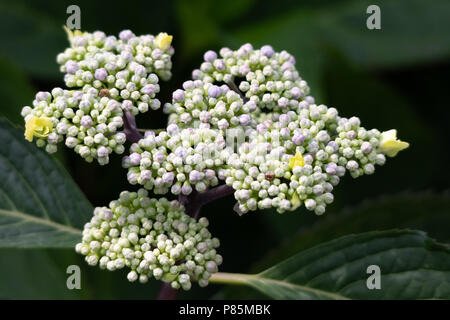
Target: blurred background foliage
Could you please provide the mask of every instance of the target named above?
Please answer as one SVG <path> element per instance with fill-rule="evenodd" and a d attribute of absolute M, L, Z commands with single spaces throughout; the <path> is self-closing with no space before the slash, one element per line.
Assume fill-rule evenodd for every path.
<path fill-rule="evenodd" d="M 174 35 L 173 80 L 162 84 L 159 99 L 163 102 L 169 101 L 172 92 L 188 79 L 192 70 L 201 64 L 203 53 L 209 49 L 217 50 L 224 46 L 234 49 L 249 41 L 256 47 L 269 43 L 277 50 L 286 50 L 296 57 L 299 72 L 309 84 L 317 102 L 336 107 L 343 116 L 359 115 L 365 128 L 391 129 L 397 127 L 401 139 L 410 142 L 410 148 L 378 169 L 375 175 L 356 179 L 346 177 L 335 191 L 335 203 L 329 207 L 324 217 L 318 217 L 303 209 L 282 215 L 272 212 L 256 212 L 240 217 L 232 211 L 233 198 L 223 199 L 204 208 L 203 214 L 210 219 L 212 233 L 222 240 L 223 272 L 257 272 L 300 250 L 345 234 L 381 229 L 412 228 L 423 230 L 441 241 L 449 241 L 450 197 L 447 191 L 449 178 L 448 125 L 449 118 L 450 26 L 450 1 L 435 0 L 431 3 L 422 0 L 348 1 L 313 0 L 297 1 L 289 0 L 267 1 L 245 0 L 210 1 L 205 0 L 179 1 L 51 1 L 1 0 L 0 8 L 0 115 L 23 127 L 20 109 L 32 101 L 35 93 L 64 85 L 55 58 L 68 44 L 62 28 L 67 18 L 66 7 L 75 3 L 80 6 L 82 30 L 99 30 L 116 35 L 123 29 L 130 29 L 137 34 L 167 32 Z M 0 298 L 94 298 L 153 299 L 160 284 L 153 281 L 148 285 L 130 284 L 125 278 L 125 272 L 108 272 L 89 267 L 72 250 L 20 250 L 0 249 Z M 120 167 L 121 157 L 116 156 L 106 168 L 86 163 L 71 151 L 61 148 L 56 157 L 64 165 L 93 205 L 105 205 L 123 190 L 132 189 L 126 180 L 126 171 Z M 258 297 L 251 289 L 227 288 L 211 285 L 206 289 L 196 289 L 181 294 L 181 298 L 245 298 Z M 69 291 L 66 287 L 66 266 L 77 263 L 82 268 L 82 290 Z M 160 128 L 165 126 L 166 117 L 158 111 L 138 117 L 138 125 L 142 128 Z M 366 25 L 366 9 L 372 3 L 381 7 L 381 30 L 367 30 Z"/>

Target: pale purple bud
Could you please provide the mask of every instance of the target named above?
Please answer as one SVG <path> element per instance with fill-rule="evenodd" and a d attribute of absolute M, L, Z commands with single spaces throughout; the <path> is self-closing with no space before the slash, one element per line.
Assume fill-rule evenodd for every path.
<path fill-rule="evenodd" d="M 255 102 L 251 100 L 249 101 L 245 104 L 248 108 L 250 112 L 252 112 L 256 110 L 257 108 L 257 106 Z"/>
<path fill-rule="evenodd" d="M 125 168 L 129 168 L 131 165 L 129 156 L 124 156 L 122 159 L 122 167 Z"/>
<path fill-rule="evenodd" d="M 127 175 L 127 180 L 128 180 L 130 184 L 136 184 L 137 182 L 137 175 L 135 173 L 129 172 Z"/>
<path fill-rule="evenodd" d="M 335 175 L 337 172 L 337 165 L 334 163 L 329 163 L 326 167 L 325 171 L 329 174 L 331 175 Z"/>
<path fill-rule="evenodd" d="M 164 174 L 163 173 L 162 179 L 165 184 L 169 184 L 169 185 L 173 183 L 174 177 L 174 173 L 172 172 L 168 172 Z"/>
<path fill-rule="evenodd" d="M 228 86 L 224 84 L 225 85 L 220 86 L 220 88 L 223 94 L 225 95 L 230 89 Z"/>
<path fill-rule="evenodd" d="M 80 123 L 83 127 L 88 128 L 89 128 L 93 125 L 93 121 L 91 117 L 88 115 L 86 115 L 82 117 Z"/>
<path fill-rule="evenodd" d="M 103 210 L 101 218 L 107 221 L 111 220 L 113 216 L 113 214 L 111 210 Z"/>
<path fill-rule="evenodd" d="M 289 128 L 285 127 L 284 127 L 280 129 L 280 136 L 286 139 L 288 139 L 290 136 L 290 132 Z"/>
<path fill-rule="evenodd" d="M 177 89 L 177 90 L 173 92 L 172 96 L 174 101 L 178 102 L 182 101 L 185 97 L 185 92 L 183 90 L 179 89 Z"/>
<path fill-rule="evenodd" d="M 210 273 L 215 273 L 219 270 L 218 269 L 216 262 L 212 261 L 208 261 L 206 264 L 206 271 Z"/>
<path fill-rule="evenodd" d="M 131 52 L 126 50 L 124 51 L 122 51 L 120 55 L 122 59 L 123 59 L 128 62 L 132 60 L 133 58 L 133 56 Z"/>
<path fill-rule="evenodd" d="M 297 64 L 296 63 L 296 60 L 294 56 L 290 56 L 289 58 L 289 62 L 293 65 Z"/>
<path fill-rule="evenodd" d="M 135 74 L 141 77 L 145 77 L 147 75 L 146 68 L 144 66 L 140 65 L 136 65 L 133 71 L 134 71 Z"/>
<path fill-rule="evenodd" d="M 140 178 L 144 181 L 147 181 L 151 179 L 152 177 L 151 171 L 149 170 L 142 170 L 140 174 Z"/>
<path fill-rule="evenodd" d="M 244 52 L 246 54 L 250 53 L 253 49 L 253 46 L 249 43 L 245 43 L 247 44 L 244 44 L 238 49 Z"/>
<path fill-rule="evenodd" d="M 144 86 L 141 90 L 142 93 L 149 95 L 153 95 L 156 91 L 156 86 L 153 84 L 148 84 Z"/>
<path fill-rule="evenodd" d="M 97 153 L 98 157 L 100 157 L 100 158 L 108 156 L 109 152 L 109 151 L 106 147 L 102 146 L 98 148 Z"/>
<path fill-rule="evenodd" d="M 317 186 L 316 184 L 313 188 L 313 190 L 314 194 L 319 195 L 323 194 L 324 190 L 323 186 L 319 184 Z"/>
<path fill-rule="evenodd" d="M 161 152 L 156 152 L 153 157 L 155 162 L 161 163 L 164 159 L 165 158 L 163 153 Z"/>
<path fill-rule="evenodd" d="M 181 189 L 181 193 L 184 195 L 189 195 L 192 191 L 192 187 L 190 185 L 186 184 L 184 184 Z"/>
<path fill-rule="evenodd" d="M 46 101 L 50 99 L 51 97 L 51 96 L 49 92 L 41 91 L 36 94 L 36 100 L 39 101 Z"/>
<path fill-rule="evenodd" d="M 80 36 L 77 36 L 72 39 L 72 42 L 75 47 L 76 46 L 85 46 L 86 44 L 86 39 L 84 39 L 84 38 Z"/>
<path fill-rule="evenodd" d="M 204 60 L 208 62 L 213 62 L 216 58 L 217 60 L 217 56 L 216 52 L 215 52 L 211 50 L 210 50 L 206 52 L 205 52 L 204 56 Z"/>
<path fill-rule="evenodd" d="M 361 146 L 361 150 L 365 153 L 367 154 L 371 152 L 372 152 L 373 148 L 371 144 L 368 142 L 363 142 Z"/>
<path fill-rule="evenodd" d="M 334 151 L 337 151 L 339 148 L 338 144 L 334 141 L 330 141 L 327 146 L 328 146 L 332 147 Z"/>
<path fill-rule="evenodd" d="M 267 126 L 265 124 L 261 123 L 262 124 L 258 124 L 257 127 L 257 132 L 259 133 L 263 133 L 267 131 Z"/>
<path fill-rule="evenodd" d="M 355 139 L 357 135 L 355 131 L 354 130 L 350 130 L 352 131 L 347 132 L 347 138 L 350 139 Z"/>
<path fill-rule="evenodd" d="M 298 145 L 302 144 L 305 139 L 305 136 L 303 135 L 297 135 L 297 134 L 292 137 L 292 142 L 297 145 Z"/>
<path fill-rule="evenodd" d="M 124 100 L 122 103 L 121 108 L 126 111 L 131 111 L 133 106 L 133 104 L 131 100 Z"/>
<path fill-rule="evenodd" d="M 281 114 L 279 118 L 279 122 L 284 125 L 288 124 L 291 120 L 290 116 L 286 114 Z"/>
<path fill-rule="evenodd" d="M 217 98 L 219 97 L 221 93 L 221 89 L 218 86 L 212 85 L 213 86 L 209 87 L 208 91 L 208 95 L 213 98 Z"/>
<path fill-rule="evenodd" d="M 268 45 L 264 45 L 261 49 L 261 53 L 269 58 L 271 58 L 272 57 L 274 53 L 274 48 L 273 50 L 272 46 Z"/>
<path fill-rule="evenodd" d="M 222 119 L 218 121 L 217 125 L 219 129 L 224 130 L 228 128 L 229 126 L 229 124 L 227 120 L 226 119 Z"/>
<path fill-rule="evenodd" d="M 129 158 L 130 162 L 131 165 L 135 166 L 140 165 L 141 157 L 141 155 L 140 154 L 135 152 L 135 153 L 130 154 Z"/>
<path fill-rule="evenodd" d="M 294 69 L 294 68 L 291 62 L 284 62 L 281 67 L 281 68 L 283 71 L 290 70 Z"/>
<path fill-rule="evenodd" d="M 220 71 L 221 71 L 225 70 L 226 66 L 225 61 L 221 59 L 217 59 L 219 60 L 215 60 L 213 64 L 216 69 Z"/>
<path fill-rule="evenodd" d="M 175 124 L 172 124 L 168 125 L 167 129 L 167 133 L 172 136 L 177 134 L 179 131 L 179 129 L 177 125 Z"/>
<path fill-rule="evenodd" d="M 299 103 L 299 108 L 301 109 L 305 109 L 309 107 L 309 103 L 305 100 L 304 100 L 300 102 Z"/>
<path fill-rule="evenodd" d="M 95 77 L 96 79 L 101 81 L 105 80 L 107 76 L 107 72 L 105 68 L 100 68 L 95 71 Z"/>
<path fill-rule="evenodd" d="M 201 121 L 205 123 L 207 123 L 211 117 L 211 116 L 210 112 L 204 110 L 200 112 L 199 117 L 200 121 Z"/>
<path fill-rule="evenodd" d="M 302 96 L 302 92 L 300 88 L 296 87 L 293 87 L 290 91 L 291 94 L 294 99 L 297 99 L 301 97 Z"/>
<path fill-rule="evenodd" d="M 134 35 L 132 31 L 128 30 L 124 30 L 119 33 L 119 38 L 123 41 L 127 41 L 133 37 Z"/>
<path fill-rule="evenodd" d="M 336 171 L 336 172 L 338 176 L 342 176 L 344 175 L 346 170 L 345 167 L 341 166 L 337 166 Z"/>
<path fill-rule="evenodd" d="M 309 104 L 314 104 L 315 102 L 315 101 L 314 97 L 310 96 L 306 96 L 308 97 L 305 97 L 305 101 Z"/>
<path fill-rule="evenodd" d="M 357 162 L 353 160 L 349 160 L 351 161 L 348 161 L 346 166 L 348 170 L 352 171 L 357 170 L 359 166 Z"/>
<path fill-rule="evenodd" d="M 186 148 L 180 146 L 176 148 L 174 153 L 179 157 L 184 159 L 187 155 L 187 151 Z"/>
<path fill-rule="evenodd" d="M 70 60 L 65 63 L 66 72 L 70 74 L 75 74 L 78 69 L 79 69 L 79 65 L 74 61 L 72 60 Z"/>
<path fill-rule="evenodd" d="M 247 65 L 243 65 L 239 67 L 239 73 L 244 76 L 246 76 L 250 71 L 250 67 Z"/>
<path fill-rule="evenodd" d="M 214 178 L 215 176 L 215 171 L 211 169 L 207 169 L 205 173 L 205 176 L 207 180 L 210 180 Z"/>
<path fill-rule="evenodd" d="M 193 70 L 192 74 L 192 78 L 195 79 L 199 79 L 201 78 L 201 74 L 202 74 L 200 70 L 198 69 L 194 69 L 196 70 Z"/>
<path fill-rule="evenodd" d="M 202 179 L 202 175 L 199 171 L 195 170 L 192 170 L 189 175 L 189 180 L 192 182 L 197 182 L 201 180 Z"/>
<path fill-rule="evenodd" d="M 242 126 L 246 126 L 250 124 L 251 120 L 251 117 L 247 114 L 242 114 L 244 115 L 239 116 L 239 121 Z"/>

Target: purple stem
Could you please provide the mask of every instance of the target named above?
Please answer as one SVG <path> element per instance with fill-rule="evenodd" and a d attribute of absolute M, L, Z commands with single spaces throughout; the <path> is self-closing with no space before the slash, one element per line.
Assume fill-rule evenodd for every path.
<path fill-rule="evenodd" d="M 157 300 L 175 300 L 177 295 L 178 291 L 174 289 L 169 285 L 171 284 L 165 283 L 163 282 L 161 286 L 160 290 L 157 296 Z"/>
<path fill-rule="evenodd" d="M 138 132 L 136 125 L 135 117 L 128 111 L 126 111 L 123 117 L 124 123 L 124 133 L 126 134 L 127 140 L 128 140 L 132 143 L 136 143 L 144 137 Z"/>

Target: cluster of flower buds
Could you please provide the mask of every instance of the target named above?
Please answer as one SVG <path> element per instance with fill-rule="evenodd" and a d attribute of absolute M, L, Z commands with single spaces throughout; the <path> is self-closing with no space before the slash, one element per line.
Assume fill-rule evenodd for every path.
<path fill-rule="evenodd" d="M 37 137 L 36 144 L 51 153 L 56 151 L 56 144 L 64 140 L 67 146 L 73 149 L 89 162 L 95 159 L 102 165 L 109 163 L 109 155 L 113 152 L 121 154 L 124 150 L 125 135 L 120 130 L 124 124 L 123 118 L 126 113 L 135 115 L 160 108 L 161 103 L 155 96 L 160 90 L 159 79 L 168 80 L 171 76 L 171 57 L 174 51 L 171 45 L 172 37 L 163 32 L 155 37 L 152 35 L 136 36 L 129 30 L 120 31 L 119 38 L 108 36 L 99 31 L 91 33 L 67 30 L 71 47 L 58 55 L 57 60 L 61 67 L 66 85 L 74 90 L 54 89 L 51 94 L 47 92 L 41 92 L 36 95 L 32 108 L 28 106 L 24 107 L 22 113 L 26 123 L 26 138 L 30 141 Z"/>
<path fill-rule="evenodd" d="M 193 71 L 193 80 L 185 81 L 182 88 L 173 92 L 172 102 L 164 105 L 164 110 L 169 116 L 169 123 L 162 132 L 147 131 L 142 139 L 131 145 L 130 152 L 123 160 L 123 167 L 128 169 L 127 178 L 130 184 L 143 186 L 138 192 L 122 192 L 119 199 L 110 203 L 109 207 L 97 208 L 91 221 L 85 225 L 82 241 L 76 247 L 77 252 L 85 255 L 88 263 L 109 270 L 129 268 L 128 280 L 145 283 L 152 277 L 170 283 L 173 288 L 191 289 L 191 281 L 197 281 L 204 287 L 223 260 L 216 252 L 220 240 L 210 237 L 207 218 L 195 219 L 187 214 L 183 205 L 165 198 L 151 199 L 146 196 L 149 190 L 157 194 L 189 195 L 193 192 L 204 192 L 222 181 L 233 189 L 237 201 L 235 210 L 240 214 L 259 209 L 275 208 L 279 212 L 292 211 L 303 205 L 320 216 L 334 199 L 333 190 L 347 170 L 353 178 L 374 173 L 375 165 L 384 165 L 387 156 L 394 157 L 399 151 L 408 147 L 408 143 L 398 140 L 396 130 L 383 131 L 364 129 L 357 117 L 345 118 L 339 116 L 336 109 L 317 104 L 295 67 L 295 59 L 285 51 L 277 53 L 269 46 L 254 49 L 249 43 L 234 51 L 224 47 L 218 54 L 212 51 L 206 52 L 200 68 Z M 86 33 L 68 31 L 71 46 L 57 57 L 66 85 L 74 90 L 55 89 L 37 94 L 32 107 L 23 107 L 22 114 L 26 122 L 25 137 L 51 153 L 56 151 L 56 144 L 63 141 L 88 161 L 98 160 L 99 164 L 106 164 L 112 152 L 123 153 L 126 136 L 120 129 L 125 125 L 128 136 L 132 115 L 161 107 L 156 95 L 159 91 L 159 78 L 167 81 L 171 76 L 172 37 L 166 34 L 138 36 L 125 29 L 117 37 L 107 36 L 102 32 Z M 139 134 L 132 130 L 133 142 L 139 139 Z M 189 197 L 181 197 L 189 208 Z"/>
<path fill-rule="evenodd" d="M 300 76 L 295 67 L 295 58 L 285 51 L 278 53 L 268 44 L 256 50 L 248 43 L 243 45 L 237 50 L 233 51 L 228 48 L 222 48 L 219 53 L 220 57 L 213 51 L 207 51 L 204 55 L 204 60 L 199 69 L 193 70 L 193 79 L 208 83 L 223 82 L 241 91 L 247 100 L 252 102 L 251 107 L 257 106 L 254 111 L 284 113 L 290 110 L 296 110 L 308 103 L 309 86 Z M 239 84 L 234 83 L 236 79 L 241 80 Z"/>
<path fill-rule="evenodd" d="M 155 73 L 165 82 L 170 79 L 172 65 L 171 58 L 174 53 L 174 49 L 171 45 L 172 37 L 163 32 L 156 36 L 150 35 L 136 36 L 131 30 L 124 30 L 119 33 L 119 38 L 108 36 L 100 30 L 92 33 L 72 31 L 68 30 L 69 39 L 71 46 L 57 56 L 57 61 L 60 65 L 61 71 L 66 74 L 65 80 L 67 85 L 81 87 L 86 84 L 97 86 L 104 84 L 113 84 L 123 77 L 121 71 L 130 71 L 130 77 L 145 79 L 148 74 Z M 121 79 L 118 84 L 124 84 Z"/>
<path fill-rule="evenodd" d="M 349 119 L 339 117 L 336 109 L 313 104 L 296 112 L 291 111 L 278 117 L 278 121 L 265 120 L 257 125 L 257 129 L 250 133 L 249 141 L 241 144 L 237 153 L 231 155 L 227 162 L 228 167 L 224 172 L 227 184 L 236 190 L 235 197 L 238 202 L 235 210 L 241 214 L 251 210 L 276 208 L 278 212 L 291 211 L 302 205 L 320 215 L 325 212 L 326 205 L 334 201 L 332 191 L 347 170 L 355 178 L 364 174 L 373 174 L 376 165 L 384 165 L 386 155 L 393 156 L 399 151 L 407 147 L 407 143 L 397 140 L 395 130 L 382 133 L 375 129 L 368 130 L 360 126 L 360 121 L 356 116 Z"/>
<path fill-rule="evenodd" d="M 82 242 L 76 245 L 76 251 L 85 256 L 86 262 L 90 265 L 113 271 L 127 267 L 130 271 L 127 276 L 128 280 L 132 282 L 138 280 L 142 283 L 146 283 L 151 277 L 169 283 L 176 289 L 181 288 L 188 291 L 191 287 L 191 281 L 197 281 L 200 286 L 206 286 L 211 275 L 218 271 L 218 267 L 222 262 L 222 258 L 216 251 L 220 244 L 218 238 L 211 238 L 211 234 L 208 230 L 208 220 L 203 217 L 197 220 L 185 214 L 183 206 L 177 201 L 170 201 L 165 198 L 155 199 L 147 198 L 147 190 L 141 189 L 137 192 L 122 192 L 119 199 L 110 203 L 109 207 L 95 208 L 93 219 L 84 226 Z"/>
<path fill-rule="evenodd" d="M 38 92 L 33 103 L 33 107 L 23 107 L 22 114 L 26 122 L 26 130 L 25 135 L 28 141 L 32 141 L 34 136 L 38 137 L 35 143 L 40 147 L 44 147 L 47 152 L 52 153 L 56 152 L 58 143 L 64 141 L 66 146 L 73 149 L 87 161 L 91 162 L 96 158 L 101 165 L 109 162 L 109 155 L 113 152 L 121 154 L 126 150 L 123 145 L 126 140 L 125 134 L 117 131 L 123 124 L 123 112 L 118 101 L 109 98 L 100 96 L 99 90 L 91 87 L 80 91 L 76 90 L 64 90 L 58 87 L 49 92 Z"/>
<path fill-rule="evenodd" d="M 299 113 L 291 111 L 278 117 L 278 121 L 265 120 L 250 134 L 249 141 L 241 144 L 238 153 L 233 154 L 228 160 L 228 167 L 225 171 L 226 183 L 236 190 L 235 197 L 238 202 L 236 209 L 239 213 L 245 213 L 250 210 L 275 208 L 280 212 L 296 210 L 303 202 L 308 210 L 312 210 L 321 215 L 325 210 L 325 206 L 333 201 L 332 189 L 339 181 L 339 177 L 345 173 L 345 168 L 340 167 L 332 175 L 326 171 L 326 166 L 337 160 L 337 149 L 332 148 L 333 144 L 331 133 L 337 127 L 338 115 L 336 110 L 322 105 L 318 106 L 314 104 L 302 109 Z"/>
<path fill-rule="evenodd" d="M 177 195 L 188 195 L 194 190 L 201 192 L 205 191 L 208 187 L 216 186 L 219 182 L 218 175 L 219 169 L 224 167 L 227 159 L 226 142 L 220 130 L 215 130 L 207 128 L 195 128 L 181 129 L 175 124 L 170 124 L 166 130 L 156 135 L 151 131 L 146 132 L 145 137 L 138 142 L 133 144 L 130 149 L 131 154 L 123 158 L 123 166 L 128 169 L 127 179 L 132 184 L 139 184 L 148 190 L 152 190 L 157 194 L 164 194 L 168 192 Z"/>
<path fill-rule="evenodd" d="M 208 127 L 216 129 L 225 130 L 229 128 L 253 126 L 257 123 L 251 119 L 251 115 L 257 108 L 256 104 L 252 101 L 245 102 L 239 94 L 231 89 L 226 84 L 219 86 L 199 80 L 183 82 L 183 90 L 179 89 L 173 92 L 173 101 L 164 105 L 164 111 L 170 115 L 169 120 L 169 124 L 173 123 L 183 128 L 189 128 Z"/>

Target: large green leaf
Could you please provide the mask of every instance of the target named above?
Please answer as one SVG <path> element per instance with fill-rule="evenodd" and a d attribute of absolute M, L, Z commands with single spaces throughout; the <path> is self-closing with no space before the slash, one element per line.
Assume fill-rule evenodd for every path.
<path fill-rule="evenodd" d="M 259 274 L 253 275 L 218 273 L 211 278 L 211 282 L 242 284 L 250 286 L 274 299 L 450 299 L 450 247 L 438 243 L 420 231 L 412 231 L 390 230 L 392 231 L 372 232 L 346 236 L 317 246 L 299 253 Z M 381 281 L 381 288 L 369 290 L 367 286 L 369 276 L 367 268 L 372 265 L 380 267 Z"/>
<path fill-rule="evenodd" d="M 251 269 L 255 271 L 260 271 L 300 251 L 318 244 L 352 233 L 366 232 L 374 230 L 385 230 L 395 228 L 402 228 L 419 229 L 425 231 L 433 237 L 446 242 L 450 242 L 450 235 L 447 230 L 450 223 L 450 196 L 448 192 L 441 194 L 434 194 L 430 192 L 418 192 L 410 193 L 406 192 L 399 194 L 383 196 L 367 200 L 356 206 L 349 207 L 339 212 L 330 212 L 316 220 L 316 224 L 310 224 L 299 228 L 296 234 L 285 239 L 283 243 L 272 250 Z"/>
<path fill-rule="evenodd" d="M 0 181 L 2 181 L 0 188 L 0 247 L 40 248 L 59 247 L 71 247 L 79 241 L 83 224 L 88 221 L 93 209 L 89 203 L 64 169 L 46 153 L 38 149 L 35 145 L 24 140 L 23 131 L 14 127 L 6 120 L 0 119 L 0 128 Z"/>
<path fill-rule="evenodd" d="M 62 29 L 63 20 L 58 24 L 50 17 L 31 9 L 26 4 L 9 2 L 7 3 L 0 3 L 0 36 L 8 41 L 0 41 L 0 54 L 5 57 L 16 63 L 25 71 L 30 73 L 34 76 L 43 76 L 51 78 L 57 78 L 59 71 L 55 58 L 57 54 L 62 51 L 67 42 L 66 37 Z M 62 18 L 66 12 L 61 12 Z"/>
<path fill-rule="evenodd" d="M 2 100 L 2 106 L 0 109 L 0 115 L 5 117 L 17 124 L 23 125 L 24 121 L 20 114 L 22 107 L 26 105 L 30 105 L 33 99 L 34 91 L 28 80 L 21 70 L 12 64 L 9 63 L 5 60 L 0 60 L 0 73 L 3 77 L 0 77 L 0 96 Z"/>
<path fill-rule="evenodd" d="M 374 4 L 371 0 L 336 1 L 330 4 L 305 7 L 291 10 L 285 13 L 262 20 L 249 26 L 238 26 L 232 34 L 244 41 L 249 41 L 258 45 L 269 42 L 289 51 L 299 59 L 303 57 L 313 57 L 312 53 L 319 54 L 328 47 L 337 48 L 347 57 L 357 64 L 368 66 L 390 67 L 446 58 L 450 55 L 450 40 L 447 35 L 447 31 L 450 27 L 450 21 L 447 17 L 450 13 L 450 2 L 443 0 L 435 0 L 431 6 L 420 0 L 387 0 L 376 3 L 381 9 L 381 30 L 369 30 L 366 26 L 366 20 L 369 16 L 366 12 L 368 6 Z"/>

